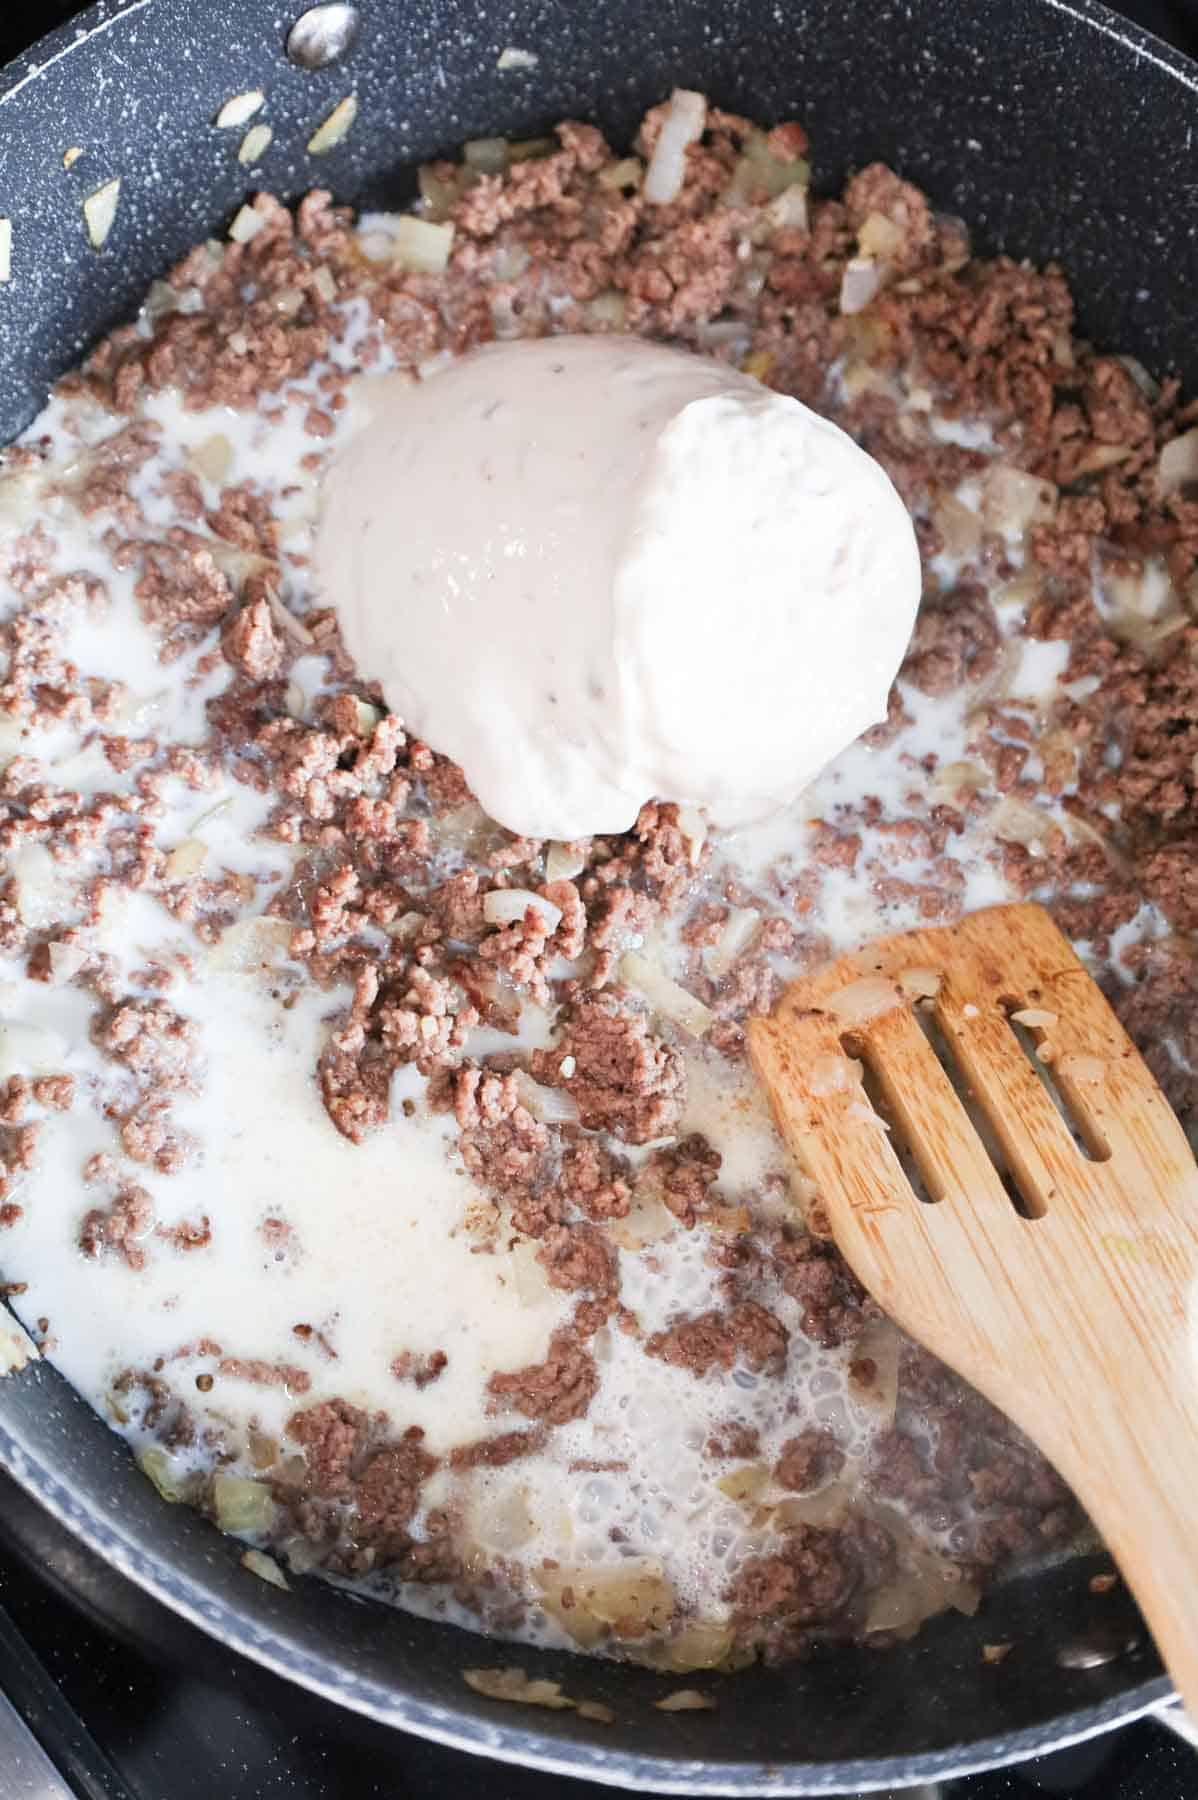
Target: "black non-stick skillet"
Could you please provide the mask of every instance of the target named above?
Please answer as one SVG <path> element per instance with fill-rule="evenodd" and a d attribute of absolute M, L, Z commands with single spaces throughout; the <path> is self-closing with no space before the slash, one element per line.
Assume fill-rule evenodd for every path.
<path fill-rule="evenodd" d="M 850 167 L 881 157 L 927 189 L 939 207 L 969 220 L 977 247 L 1063 263 L 1089 336 L 1198 386 L 1198 69 L 1088 0 L 361 0 L 326 23 L 330 60 L 314 70 L 287 59 L 286 37 L 303 4 L 284 0 L 129 0 L 92 7 L 0 77 L 0 216 L 11 220 L 11 278 L 0 286 L 0 441 L 29 422 L 51 382 L 106 328 L 132 312 L 150 280 L 190 243 L 222 228 L 247 190 L 246 175 L 210 122 L 224 100 L 251 87 L 267 89 L 274 144 L 262 177 L 288 198 L 318 181 L 348 200 L 397 205 L 413 193 L 415 164 L 474 136 L 531 136 L 565 115 L 595 119 L 616 142 L 677 82 L 762 120 L 801 116 L 814 139 L 816 183 L 835 187 Z M 714 1715 L 655 1712 L 664 1683 L 642 1670 L 586 1664 L 585 1691 L 617 1712 L 614 1727 L 580 1721 L 575 1714 L 505 1711 L 471 1693 L 459 1671 L 480 1659 L 477 1642 L 452 1629 L 376 1608 L 307 1581 L 285 1594 L 245 1576 L 235 1547 L 194 1514 L 162 1504 L 117 1440 L 46 1364 L 0 1383 L 0 1463 L 93 1548 L 163 1602 L 232 1647 L 353 1708 L 467 1749 L 631 1786 L 699 1793 L 821 1793 L 902 1785 L 1035 1754 L 1159 1706 L 1169 1694 L 1153 1650 L 1127 1601 L 1088 1592 L 1086 1559 L 1044 1567 L 995 1591 L 978 1617 L 934 1620 L 914 1642 L 883 1654 L 851 1649 L 796 1667 L 730 1677 Z M 358 121 L 344 143 L 315 166 L 304 149 L 315 125 L 347 91 L 359 96 Z M 81 200 L 113 176 L 121 177 L 119 224 L 99 254 L 86 241 Z M 577 1688 L 580 1670 L 570 1658 L 521 1652 L 521 1661 Z M 983 1641 L 1012 1641 L 1019 1650 L 995 1667 L 982 1661 Z M 533 53 L 511 69 L 496 66 L 509 47 Z M 62 155 L 73 144 L 88 151 L 68 170 Z"/>

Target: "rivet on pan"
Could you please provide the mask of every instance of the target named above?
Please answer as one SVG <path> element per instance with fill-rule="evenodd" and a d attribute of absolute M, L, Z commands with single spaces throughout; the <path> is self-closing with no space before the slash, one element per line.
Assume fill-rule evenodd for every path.
<path fill-rule="evenodd" d="M 1137 1647 L 1138 1639 L 1134 1634 L 1113 1634 L 1097 1632 L 1064 1646 L 1058 1651 L 1056 1661 L 1066 1669 L 1087 1670 L 1105 1666 Z"/>
<path fill-rule="evenodd" d="M 359 26 L 359 16 L 356 7 L 348 4 L 330 3 L 315 6 L 304 12 L 291 28 L 286 41 L 286 53 L 292 62 L 306 70 L 317 70 L 336 62 L 347 52 L 357 37 Z"/>

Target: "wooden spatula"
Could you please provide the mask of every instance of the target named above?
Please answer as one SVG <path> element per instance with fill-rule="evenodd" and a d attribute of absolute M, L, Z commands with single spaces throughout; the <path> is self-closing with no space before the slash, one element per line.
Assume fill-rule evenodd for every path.
<path fill-rule="evenodd" d="M 789 1148 L 819 1188 L 837 1243 L 864 1286 L 901 1326 L 990 1398 L 1040 1446 L 1077 1493 L 1119 1563 L 1191 1715 L 1198 1712 L 1198 1168 L 1176 1116 L 1102 994 L 1046 912 L 1031 904 L 980 911 L 954 927 L 915 932 L 876 942 L 791 986 L 772 1015 L 749 1025 L 751 1054 Z"/>

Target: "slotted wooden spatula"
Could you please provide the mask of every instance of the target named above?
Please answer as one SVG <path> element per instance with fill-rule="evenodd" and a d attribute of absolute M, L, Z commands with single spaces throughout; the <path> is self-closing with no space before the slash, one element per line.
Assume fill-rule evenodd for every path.
<path fill-rule="evenodd" d="M 1155 1080 L 1093 980 L 1045 911 L 1032 904 L 979 911 L 956 926 L 885 938 L 791 986 L 773 1013 L 748 1028 L 752 1058 L 791 1151 L 819 1187 L 837 1244 L 865 1287 L 900 1325 L 996 1403 L 1043 1449 L 1083 1502 L 1122 1569 L 1192 1717 L 1198 1710 L 1198 1170 L 1184 1134 Z"/>

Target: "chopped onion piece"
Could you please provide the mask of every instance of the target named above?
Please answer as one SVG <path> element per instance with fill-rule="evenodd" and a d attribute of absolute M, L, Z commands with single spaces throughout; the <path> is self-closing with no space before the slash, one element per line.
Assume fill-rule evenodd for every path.
<path fill-rule="evenodd" d="M 273 138 L 273 129 L 263 122 L 251 127 L 246 133 L 238 149 L 238 161 L 245 166 L 258 162 L 269 146 Z"/>
<path fill-rule="evenodd" d="M 167 856 L 163 871 L 163 878 L 169 884 L 187 880 L 199 872 L 207 858 L 208 846 L 202 839 L 193 836 L 185 839 Z"/>
<path fill-rule="evenodd" d="M 1028 1027 L 1048 1027 L 1058 1023 L 1058 1013 L 1042 1008 L 1026 1007 L 1010 1014 L 1011 1022 Z"/>
<path fill-rule="evenodd" d="M 676 1636 L 657 1648 L 648 1659 L 654 1667 L 681 1673 L 718 1668 L 725 1664 L 733 1648 L 735 1634 L 731 1625 L 702 1620 L 697 1620 L 682 1629 Z"/>
<path fill-rule="evenodd" d="M 896 1328 L 886 1319 L 871 1322 L 853 1345 L 849 1374 L 849 1391 L 856 1404 L 869 1412 L 877 1425 L 887 1428 L 893 1423 L 897 1402 L 900 1342 Z"/>
<path fill-rule="evenodd" d="M 308 141 L 307 148 L 309 155 L 325 155 L 342 142 L 353 125 L 358 109 L 357 95 L 349 94 L 342 99 L 327 116 Z"/>
<path fill-rule="evenodd" d="M 839 309 L 842 315 L 852 315 L 860 312 L 871 303 L 876 296 L 882 284 L 882 273 L 878 264 L 869 258 L 854 258 L 846 264 L 842 278 L 839 300 Z"/>
<path fill-rule="evenodd" d="M 826 1000 L 826 1009 L 848 1026 L 864 1024 L 893 1009 L 903 998 L 895 982 L 881 976 L 864 976 L 836 991 Z"/>
<path fill-rule="evenodd" d="M 136 1457 L 137 1464 L 153 1485 L 161 1498 L 172 1504 L 183 1503 L 193 1496 L 195 1485 L 194 1476 L 177 1469 L 173 1458 L 161 1446 L 151 1445 L 137 1450 Z"/>
<path fill-rule="evenodd" d="M 897 978 L 900 987 L 905 993 L 916 999 L 925 998 L 934 998 L 939 992 L 943 981 L 940 972 L 930 967 L 913 967 L 902 971 Z"/>
<path fill-rule="evenodd" d="M 424 216 L 431 221 L 442 221 L 448 214 L 461 196 L 457 176 L 444 177 L 431 165 L 421 165 L 418 169 L 418 186 L 424 208 Z"/>
<path fill-rule="evenodd" d="M 82 204 L 88 236 L 93 248 L 100 249 L 107 240 L 115 218 L 121 186 L 121 177 L 116 177 L 105 183 L 85 198 Z"/>
<path fill-rule="evenodd" d="M 0 1377 L 19 1372 L 40 1356 L 36 1345 L 16 1319 L 0 1308 Z"/>
<path fill-rule="evenodd" d="M 531 1115 L 546 1125 L 578 1123 L 580 1115 L 578 1103 L 568 1089 L 553 1088 L 538 1083 L 524 1071 L 516 1071 L 515 1081 L 523 1104 Z"/>
<path fill-rule="evenodd" d="M 752 908 L 733 908 L 716 944 L 706 951 L 704 960 L 709 974 L 718 979 L 727 973 L 737 959 L 750 945 L 761 925 L 761 915 Z"/>
<path fill-rule="evenodd" d="M 1198 480 L 1198 426 L 1164 444 L 1158 458 L 1157 479 L 1158 493 L 1164 497 Z"/>
<path fill-rule="evenodd" d="M 0 218 L 0 282 L 6 283 L 11 280 L 12 221 L 9 217 Z"/>
<path fill-rule="evenodd" d="M 87 950 L 76 944 L 50 942 L 48 949 L 52 985 L 61 986 L 73 980 L 89 959 Z"/>
<path fill-rule="evenodd" d="M 559 147 L 556 139 L 549 137 L 540 137 L 524 140 L 508 140 L 508 161 L 513 164 L 542 158 L 556 151 Z"/>
<path fill-rule="evenodd" d="M 715 1699 L 694 1689 L 679 1689 L 653 1703 L 656 1709 L 667 1712 L 710 1710 L 716 1710 Z"/>
<path fill-rule="evenodd" d="M 268 1487 L 256 1481 L 219 1472 L 212 1481 L 212 1500 L 217 1524 L 221 1530 L 235 1533 L 268 1531 L 275 1517 L 275 1505 Z"/>
<path fill-rule="evenodd" d="M 337 292 L 336 280 L 330 268 L 324 264 L 320 264 L 312 273 L 312 286 L 320 298 L 327 304 L 331 304 L 335 300 Z"/>
<path fill-rule="evenodd" d="M 535 53 L 523 48 L 509 46 L 500 53 L 496 63 L 497 70 L 503 72 L 518 70 L 530 70 L 538 66 L 539 56 Z"/>
<path fill-rule="evenodd" d="M 701 854 L 706 840 L 707 824 L 701 812 L 695 806 L 685 805 L 678 809 L 678 827 L 687 844 L 688 859 L 692 868 L 697 866 Z"/>
<path fill-rule="evenodd" d="M 792 229 L 807 231 L 809 227 L 808 201 L 806 187 L 797 182 L 786 188 L 768 204 L 765 210 L 768 221 L 775 230 Z"/>
<path fill-rule="evenodd" d="M 552 935 L 561 920 L 561 909 L 532 890 L 522 889 L 493 889 L 484 896 L 482 909 L 484 918 L 491 925 L 508 925 L 521 922 L 529 908 L 540 914 L 545 924 L 546 935 Z"/>
<path fill-rule="evenodd" d="M 684 183 L 687 147 L 701 137 L 706 125 L 707 103 L 703 94 L 675 88 L 645 175 L 643 190 L 645 199 L 653 204 L 667 204 L 676 199 Z"/>
<path fill-rule="evenodd" d="M 188 460 L 192 468 L 205 479 L 216 485 L 223 483 L 231 466 L 233 454 L 232 445 L 228 437 L 222 433 L 215 433 L 200 442 L 189 454 Z"/>
<path fill-rule="evenodd" d="M 264 215 L 260 213 L 250 204 L 244 204 L 235 216 L 229 228 L 229 237 L 231 241 L 242 244 L 249 243 L 264 224 Z"/>
<path fill-rule="evenodd" d="M 644 166 L 638 157 L 627 157 L 608 164 L 598 172 L 597 182 L 600 187 L 609 190 L 635 189 L 640 187 L 644 173 Z"/>
<path fill-rule="evenodd" d="M 605 1724 L 613 1724 L 616 1719 L 616 1714 L 611 1708 L 600 1702 L 585 1699 L 576 1703 L 576 1713 L 579 1718 Z"/>
<path fill-rule="evenodd" d="M 62 158 L 63 168 L 69 170 L 84 153 L 83 146 L 73 145 L 64 152 Z"/>
<path fill-rule="evenodd" d="M 468 167 L 481 173 L 494 175 L 503 173 L 509 165 L 509 142 L 500 136 L 467 141 L 463 146 L 463 160 Z"/>
<path fill-rule="evenodd" d="M 1120 363 L 1144 396 L 1151 403 L 1155 403 L 1161 393 L 1159 384 L 1138 359 L 1132 356 L 1119 354 L 1113 359 Z"/>
<path fill-rule="evenodd" d="M 885 263 L 892 263 L 897 259 L 905 244 L 905 234 L 884 213 L 872 212 L 867 215 L 858 232 L 857 237 L 860 256 Z"/>
<path fill-rule="evenodd" d="M 585 856 L 575 843 L 552 841 L 548 849 L 545 866 L 546 882 L 551 884 L 560 880 L 571 880 L 585 868 Z"/>
<path fill-rule="evenodd" d="M 475 1691 L 489 1698 L 543 1707 L 553 1710 L 571 1709 L 575 1703 L 561 1692 L 560 1684 L 546 1679 L 530 1679 L 523 1669 L 509 1666 L 504 1668 L 478 1669 L 465 1669 L 461 1672 L 466 1683 Z"/>
<path fill-rule="evenodd" d="M 945 550 L 953 557 L 968 559 L 976 555 L 981 543 L 982 523 L 976 512 L 964 503 L 955 494 L 946 491 L 937 495 L 931 505 L 931 519 L 943 541 Z"/>
<path fill-rule="evenodd" d="M 624 952 L 619 965 L 621 979 L 640 993 L 654 1010 L 677 1024 L 690 1035 L 702 1038 L 710 1028 L 715 1016 L 705 1004 L 674 981 L 649 957 L 637 952 Z"/>
<path fill-rule="evenodd" d="M 307 625 L 286 607 L 273 588 L 267 588 L 266 596 L 273 620 L 292 641 L 305 648 L 311 647 L 315 642 L 314 635 Z"/>
<path fill-rule="evenodd" d="M 1051 522 L 1056 510 L 1057 490 L 1053 484 L 1010 465 L 996 463 L 991 465 L 982 478 L 982 519 L 988 529 L 1010 536 L 1019 536 L 1032 525 Z"/>
<path fill-rule="evenodd" d="M 260 1579 L 284 1591 L 289 1591 L 289 1586 L 283 1571 L 274 1558 L 257 1549 L 250 1549 L 240 1558 L 242 1566 Z"/>
<path fill-rule="evenodd" d="M 393 239 L 393 256 L 401 267 L 409 272 L 437 274 L 443 272 L 448 263 L 454 240 L 454 225 L 442 224 L 405 214 L 398 221 Z"/>
<path fill-rule="evenodd" d="M 230 98 L 221 107 L 214 120 L 214 125 L 219 128 L 230 128 L 244 125 L 261 108 L 265 100 L 265 93 L 259 89 L 251 89 Z"/>

